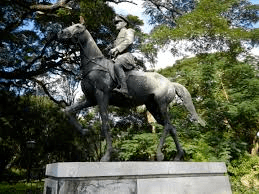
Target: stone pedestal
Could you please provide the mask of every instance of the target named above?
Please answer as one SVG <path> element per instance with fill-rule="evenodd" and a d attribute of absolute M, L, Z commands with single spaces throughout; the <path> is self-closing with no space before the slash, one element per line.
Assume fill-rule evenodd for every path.
<path fill-rule="evenodd" d="M 208 194 L 232 194 L 231 190 L 226 168 L 225 163 L 216 162 L 211 163 L 183 162 L 110 162 L 100 163 L 78 162 L 74 162 L 72 163 L 55 163 L 47 165 L 44 192 L 44 194 L 127 194 Z"/>

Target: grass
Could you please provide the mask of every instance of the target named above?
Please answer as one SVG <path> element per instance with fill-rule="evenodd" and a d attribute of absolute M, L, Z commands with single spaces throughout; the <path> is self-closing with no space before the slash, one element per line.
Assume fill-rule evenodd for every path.
<path fill-rule="evenodd" d="M 30 183 L 24 182 L 19 182 L 15 184 L 11 184 L 7 182 L 1 182 L 0 185 L 0 194 L 28 194 L 26 193 L 35 194 L 41 194 L 43 193 L 44 183 L 43 181 L 39 182 L 34 182 Z"/>

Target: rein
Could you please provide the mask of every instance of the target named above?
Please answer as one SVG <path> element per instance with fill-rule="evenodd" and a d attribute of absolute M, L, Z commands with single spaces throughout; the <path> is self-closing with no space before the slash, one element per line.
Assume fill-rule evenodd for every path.
<path fill-rule="evenodd" d="M 104 56 L 98 57 L 89 58 L 84 52 L 83 53 L 84 57 L 88 58 L 87 59 L 87 63 L 85 64 L 88 64 L 90 62 L 94 63 L 99 66 L 104 67 L 102 66 L 95 62 L 97 61 L 94 60 L 99 59 L 106 58 Z M 75 42 L 78 43 L 80 47 L 82 50 L 83 51 L 83 47 L 79 40 L 79 38 L 79 36 L 77 40 L 79 41 Z"/>
<path fill-rule="evenodd" d="M 85 77 L 90 73 L 90 72 L 98 70 L 99 71 L 104 71 L 109 73 L 112 79 L 113 79 L 113 78 L 110 71 L 105 67 L 96 62 L 97 59 L 106 59 L 105 56 L 102 56 L 90 58 L 85 54 L 83 45 L 81 43 L 79 40 L 79 37 L 77 37 L 77 43 L 75 40 L 75 43 L 79 44 L 80 47 L 82 51 L 81 55 L 82 54 L 87 60 L 86 65 L 90 63 L 91 62 L 100 67 L 99 69 L 92 69 L 86 70 L 88 71 L 82 74 L 84 78 Z M 115 79 L 114 81 L 116 81 Z"/>

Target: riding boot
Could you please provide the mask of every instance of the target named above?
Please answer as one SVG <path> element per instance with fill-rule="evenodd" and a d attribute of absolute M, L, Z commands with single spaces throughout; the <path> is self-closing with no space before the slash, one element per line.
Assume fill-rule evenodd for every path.
<path fill-rule="evenodd" d="M 115 70 L 117 77 L 121 87 L 120 88 L 118 91 L 124 94 L 128 95 L 128 90 L 126 80 L 126 76 L 124 71 L 122 65 L 115 65 Z"/>

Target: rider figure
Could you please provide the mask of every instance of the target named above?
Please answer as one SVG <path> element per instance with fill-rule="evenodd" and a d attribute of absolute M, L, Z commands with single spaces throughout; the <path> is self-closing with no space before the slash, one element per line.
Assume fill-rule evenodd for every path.
<path fill-rule="evenodd" d="M 129 28 L 128 27 L 129 23 L 127 19 L 124 17 L 119 15 L 115 17 L 116 30 L 120 30 L 120 31 L 115 41 L 113 46 L 114 46 L 108 53 L 114 57 L 114 61 L 115 63 L 114 68 L 116 76 L 118 79 L 120 87 L 119 91 L 127 95 L 128 95 L 128 90 L 126 80 L 127 79 L 124 70 L 130 70 L 134 68 L 136 63 L 135 58 L 129 51 L 130 50 L 130 46 L 133 44 L 134 40 L 134 35 L 135 31 L 133 29 Z"/>

